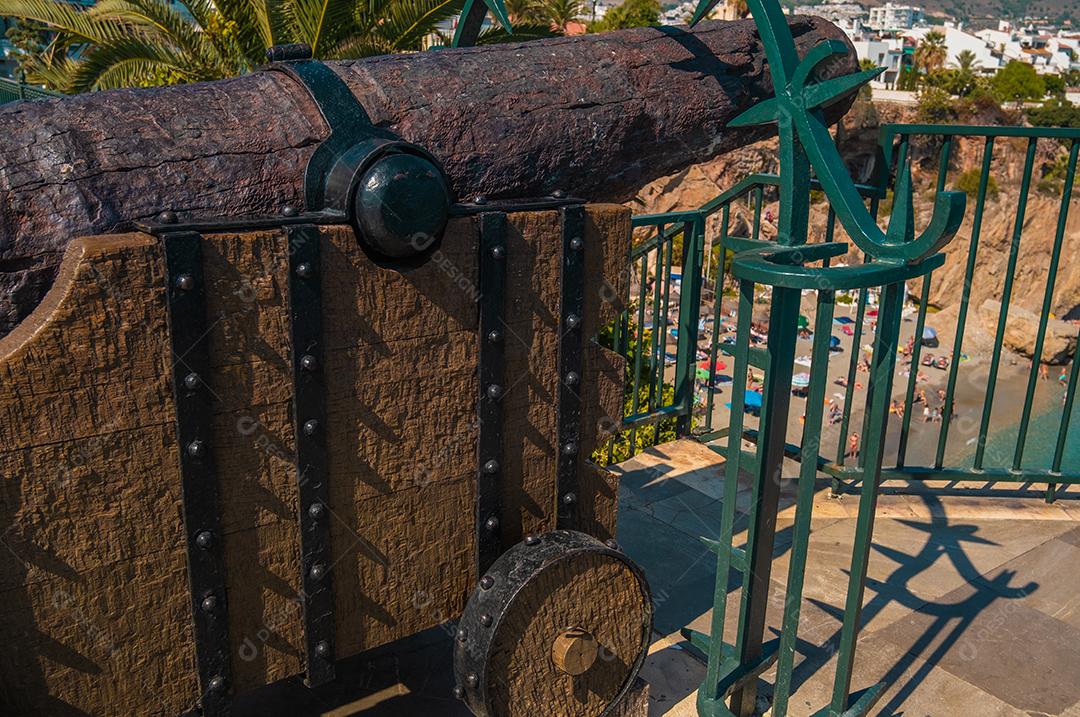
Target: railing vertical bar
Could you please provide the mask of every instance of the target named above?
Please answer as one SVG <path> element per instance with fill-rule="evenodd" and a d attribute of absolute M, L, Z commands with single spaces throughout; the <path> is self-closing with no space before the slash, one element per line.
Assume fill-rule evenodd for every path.
<path fill-rule="evenodd" d="M 738 489 L 738 482 L 742 457 L 742 440 L 745 412 L 746 375 L 748 368 L 748 354 L 744 351 L 737 351 L 734 360 L 730 421 L 725 470 L 724 497 L 722 508 L 719 543 L 723 548 L 717 552 L 717 568 L 713 602 L 714 606 L 710 627 L 710 638 L 714 643 L 724 641 L 726 608 L 731 565 L 731 551 L 727 549 L 732 544 Z M 737 320 L 736 346 L 748 346 L 753 310 L 754 282 L 740 280 Z M 711 686 L 718 684 L 724 664 L 721 649 L 709 649 L 706 678 L 703 684 Z M 707 695 L 713 699 L 718 695 Z"/>
<path fill-rule="evenodd" d="M 860 352 L 863 322 L 864 322 L 868 294 L 867 289 L 860 289 L 858 299 L 856 317 L 847 379 L 838 448 L 837 463 L 842 467 L 845 463 L 846 449 L 848 438 Z M 839 479 L 833 478 L 833 493 L 839 492 Z"/>
<path fill-rule="evenodd" d="M 642 355 L 644 351 L 644 321 L 647 285 L 648 259 L 648 254 L 644 253 L 641 258 L 641 266 L 639 282 L 638 310 L 637 319 L 637 333 L 633 363 L 633 392 L 631 400 L 631 415 L 636 415 L 640 409 L 640 382 L 642 362 Z M 636 441 L 637 425 L 630 428 L 629 443 L 629 457 L 633 457 L 636 453 Z"/>
<path fill-rule="evenodd" d="M 1035 343 L 1033 348 L 1032 361 L 1013 460 L 1013 470 L 1020 470 L 1032 411 L 1049 317 L 1051 312 L 1055 287 L 1068 215 L 1080 142 L 1074 141 L 1071 146 L 1065 177 L 1054 242 L 1047 272 L 1046 285 Z"/>
<path fill-rule="evenodd" d="M 754 204 L 755 208 L 752 235 L 752 239 L 756 241 L 760 238 L 760 232 L 761 214 L 763 203 L 763 189 L 759 184 L 754 191 Z"/>
<path fill-rule="evenodd" d="M 1080 355 L 1074 354 L 1071 370 L 1063 406 L 1063 414 L 1058 434 L 1051 470 L 1060 474 L 1062 464 L 1067 435 L 1069 431 L 1077 389 L 1077 384 L 1080 379 Z M 1080 331 L 1078 331 L 1076 346 L 1080 346 Z M 1051 485 L 1047 494 L 1052 494 L 1055 486 Z"/>
<path fill-rule="evenodd" d="M 720 252 L 715 280 L 714 305 L 714 317 L 710 348 L 709 384 L 707 388 L 707 412 L 705 426 L 706 432 L 711 432 L 713 424 L 714 399 L 713 388 L 716 378 L 716 367 L 721 324 L 723 315 L 722 306 L 723 302 L 724 270 L 727 234 L 729 229 L 729 205 L 725 204 L 722 210 L 722 218 L 720 232 Z M 707 264 L 711 264 L 711 253 L 705 260 Z"/>
<path fill-rule="evenodd" d="M 661 311 L 662 323 L 658 332 L 659 341 L 658 370 L 656 390 L 656 408 L 662 408 L 664 404 L 664 377 L 666 370 L 667 344 L 669 321 L 671 279 L 673 259 L 674 234 L 666 240 L 664 247 L 664 278 Z M 661 421 L 656 421 L 654 425 L 654 446 L 659 443 Z"/>
<path fill-rule="evenodd" d="M 996 382 L 1001 358 L 1008 313 L 1027 203 L 1027 198 L 1033 170 L 1037 138 L 1031 137 L 1028 142 L 1027 150 L 1019 198 L 1002 293 L 1001 305 L 995 339 L 993 356 L 989 373 L 974 462 L 975 469 L 982 469 L 996 386 Z"/>
<path fill-rule="evenodd" d="M 658 360 L 657 354 L 661 350 L 662 342 L 658 335 L 660 319 L 660 310 L 664 272 L 663 267 L 663 247 L 664 225 L 660 223 L 657 227 L 657 241 L 654 274 L 654 292 L 651 319 L 652 344 L 650 352 L 649 388 L 647 407 L 651 410 L 655 410 L 658 406 L 655 394 L 657 366 Z"/>
<path fill-rule="evenodd" d="M 696 360 L 699 326 L 703 255 L 704 249 L 704 218 L 700 216 L 683 224 L 682 276 L 679 303 L 677 354 L 674 402 L 680 407 L 680 414 L 676 421 L 677 436 L 681 437 L 689 434 L 693 423 L 696 380 Z"/>
<path fill-rule="evenodd" d="M 966 265 L 957 321 L 945 398 L 942 409 L 943 415 L 934 465 L 938 469 L 943 467 L 948 436 L 954 409 L 954 400 L 967 317 L 979 243 L 987 190 L 992 164 L 994 137 L 989 136 L 985 139 L 982 165 Z"/>
<path fill-rule="evenodd" d="M 794 524 L 783 619 L 773 695 L 772 714 L 776 717 L 786 717 L 791 685 L 794 658 L 801 606 L 817 472 L 817 461 L 820 445 L 827 375 L 820 367 L 828 365 L 832 322 L 834 310 L 834 291 L 824 290 L 818 292 L 815 323 L 815 332 L 811 361 L 813 379 L 808 393 L 802 442 Z"/>

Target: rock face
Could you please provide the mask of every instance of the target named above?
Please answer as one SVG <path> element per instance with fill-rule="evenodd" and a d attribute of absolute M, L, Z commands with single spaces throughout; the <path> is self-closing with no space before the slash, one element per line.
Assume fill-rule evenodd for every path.
<path fill-rule="evenodd" d="M 1039 314 L 1020 307 L 1010 305 L 1004 335 L 1004 343 L 1005 347 L 1029 359 L 1033 357 L 1040 319 Z M 1042 354 L 1042 362 L 1057 365 L 1068 363 L 1076 353 L 1077 329 L 1067 322 L 1059 319 L 1049 319 Z M 1002 302 L 988 299 L 979 306 L 978 317 L 984 331 L 992 335 L 996 330 Z"/>
<path fill-rule="evenodd" d="M 703 23 L 699 29 L 646 28 L 588 36 L 328 63 L 356 96 L 374 123 L 427 148 L 443 162 L 456 195 L 465 199 L 481 193 L 491 198 L 542 196 L 557 188 L 593 201 L 626 201 L 644 184 L 766 136 L 771 129 L 726 130 L 726 121 L 773 92 L 763 52 L 753 21 Z M 42 296 L 66 243 L 74 236 L 123 230 L 132 222 L 171 208 L 183 218 L 277 212 L 285 204 L 299 205 L 303 172 L 309 158 L 328 130 L 307 90 L 282 73 L 263 72 L 225 81 L 155 89 L 102 92 L 54 101 L 13 103 L 0 110 L 0 135 L 7 140 L 0 162 L 0 334 L 6 333 Z M 847 39 L 835 26 L 820 18 L 792 17 L 790 23 L 800 55 L 825 39 Z M 853 71 L 858 66 L 853 53 L 827 67 L 825 76 Z M 832 119 L 842 116 L 850 103 L 841 101 L 828 110 Z"/>

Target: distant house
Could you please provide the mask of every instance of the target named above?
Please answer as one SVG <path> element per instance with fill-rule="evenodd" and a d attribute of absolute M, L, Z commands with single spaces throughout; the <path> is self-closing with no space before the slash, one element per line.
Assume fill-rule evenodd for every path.
<path fill-rule="evenodd" d="M 922 8 L 905 5 L 896 5 L 887 1 L 883 6 L 869 8 L 869 19 L 867 25 L 871 28 L 879 31 L 900 30 L 909 29 L 923 23 L 925 19 L 925 14 Z"/>

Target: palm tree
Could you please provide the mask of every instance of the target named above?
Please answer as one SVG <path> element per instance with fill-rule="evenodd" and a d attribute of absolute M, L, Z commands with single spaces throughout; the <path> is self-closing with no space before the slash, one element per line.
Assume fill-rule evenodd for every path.
<path fill-rule="evenodd" d="M 29 79 L 69 93 L 129 86 L 147 86 L 218 79 L 248 72 L 264 61 L 267 48 L 277 44 L 301 42 L 309 44 L 317 58 L 349 58 L 423 49 L 425 39 L 434 33 L 437 25 L 461 12 L 465 0 L 176 0 L 102 0 L 90 8 L 79 8 L 63 0 L 0 0 L 0 15 L 44 24 L 54 33 L 51 48 L 26 62 Z M 488 41 L 499 39 L 486 32 Z"/>
<path fill-rule="evenodd" d="M 583 8 L 579 0 L 543 0 L 542 8 L 544 19 L 549 21 L 552 29 L 561 32 L 565 32 L 567 25 L 577 19 L 583 13 Z"/>
<path fill-rule="evenodd" d="M 959 70 L 963 72 L 972 73 L 980 64 L 974 52 L 970 50 L 966 49 L 957 54 L 956 60 Z"/>
<path fill-rule="evenodd" d="M 515 28 L 521 23 L 533 23 L 542 22 L 544 14 L 543 6 L 539 0 L 505 0 L 505 6 L 510 19 Z"/>
<path fill-rule="evenodd" d="M 928 73 L 938 70 L 943 66 L 947 57 L 947 51 L 944 34 L 937 31 L 930 31 L 925 35 L 916 48 L 915 57 L 917 64 Z"/>

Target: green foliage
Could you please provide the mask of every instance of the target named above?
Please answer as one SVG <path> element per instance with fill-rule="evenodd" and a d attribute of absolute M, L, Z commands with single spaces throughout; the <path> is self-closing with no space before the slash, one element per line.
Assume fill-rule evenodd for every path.
<path fill-rule="evenodd" d="M 542 0 L 541 5 L 542 18 L 550 22 L 551 26 L 564 32 L 568 24 L 578 18 L 583 12 L 583 5 L 577 0 Z"/>
<path fill-rule="evenodd" d="M 589 32 L 604 32 L 628 28 L 659 25 L 661 6 L 658 0 L 625 0 L 621 4 L 608 10 L 601 20 L 591 24 L 589 28 Z"/>
<path fill-rule="evenodd" d="M 600 331 L 598 342 L 604 347 L 621 353 L 625 360 L 624 403 L 624 416 L 634 415 L 634 357 L 639 349 L 642 353 L 641 369 L 638 375 L 639 382 L 637 412 L 641 413 L 650 409 L 649 398 L 650 391 L 649 358 L 652 348 L 653 330 L 644 330 L 640 347 L 637 340 L 638 332 L 636 322 L 630 320 L 627 335 L 624 340 L 625 346 L 615 346 L 615 321 Z M 677 439 L 675 418 L 661 420 L 656 424 L 639 427 L 636 431 L 622 430 L 613 436 L 613 445 L 603 440 L 593 453 L 592 460 L 601 465 L 607 465 L 610 449 L 613 463 L 619 463 L 652 446 Z M 664 382 L 658 401 L 653 402 L 655 406 L 671 405 L 674 401 L 674 385 Z M 637 316 L 632 304 L 628 311 L 630 316 Z M 611 423 L 620 421 L 622 417 L 611 417 Z M 629 443 L 633 432 L 634 444 Z"/>
<path fill-rule="evenodd" d="M 858 99 L 865 100 L 872 100 L 872 89 L 868 83 L 861 86 L 858 93 Z M 864 71 L 877 69 L 878 66 L 871 60 L 864 58 L 860 60 L 860 69 Z"/>
<path fill-rule="evenodd" d="M 954 96 L 965 97 L 973 93 L 978 87 L 977 77 L 971 70 L 955 69 L 941 69 L 928 73 L 923 79 L 924 85 L 941 89 Z"/>
<path fill-rule="evenodd" d="M 1058 95 L 1046 99 L 1040 107 L 1029 108 L 1026 112 L 1029 121 L 1032 125 L 1040 127 L 1065 127 L 1080 128 L 1080 107 L 1067 100 L 1062 96 Z"/>
<path fill-rule="evenodd" d="M 1053 163 L 1044 170 L 1042 178 L 1037 183 L 1037 192 L 1054 196 L 1062 194 L 1064 181 L 1066 177 L 1068 169 L 1068 152 L 1062 151 L 1058 155 Z"/>
<path fill-rule="evenodd" d="M 977 169 L 973 169 L 961 173 L 956 179 L 954 183 L 954 188 L 965 193 L 970 199 L 974 199 L 977 195 L 981 177 L 981 170 Z M 988 175 L 987 182 L 986 197 L 991 200 L 996 199 L 999 193 L 999 187 L 993 175 Z"/>
<path fill-rule="evenodd" d="M 1021 103 L 1028 100 L 1041 99 L 1046 93 L 1046 87 L 1043 78 L 1039 76 L 1033 66 L 1024 62 L 1013 60 L 995 74 L 990 83 L 990 89 L 994 96 L 1001 102 L 1012 102 Z"/>
<path fill-rule="evenodd" d="M 33 52 L 26 61 L 27 79 L 69 93 L 120 87 L 171 84 L 217 79 L 243 74 L 265 62 L 265 51 L 272 45 L 299 42 L 309 43 L 318 59 L 337 59 L 420 50 L 437 32 L 437 25 L 461 12 L 465 0 L 214 0 L 101 0 L 87 9 L 62 0 L 0 0 L 0 14 L 47 27 L 53 38 L 47 50 Z M 527 24 L 516 40 L 553 32 L 548 28 Z M 506 38 L 504 31 L 485 32 L 484 42 L 497 42 Z M 67 47 L 78 47 L 78 53 L 67 53 Z"/>
<path fill-rule="evenodd" d="M 909 65 L 903 65 L 900 70 L 896 84 L 897 89 L 903 91 L 914 91 L 918 88 L 920 76 L 918 68 L 914 63 Z"/>
<path fill-rule="evenodd" d="M 929 85 L 924 87 L 918 92 L 916 116 L 919 123 L 933 124 L 947 122 L 952 116 L 952 97 L 948 91 L 940 87 Z"/>
<path fill-rule="evenodd" d="M 1045 74 L 1041 76 L 1043 80 L 1046 94 L 1052 96 L 1063 96 L 1066 88 L 1065 80 L 1062 76 L 1055 74 Z"/>

